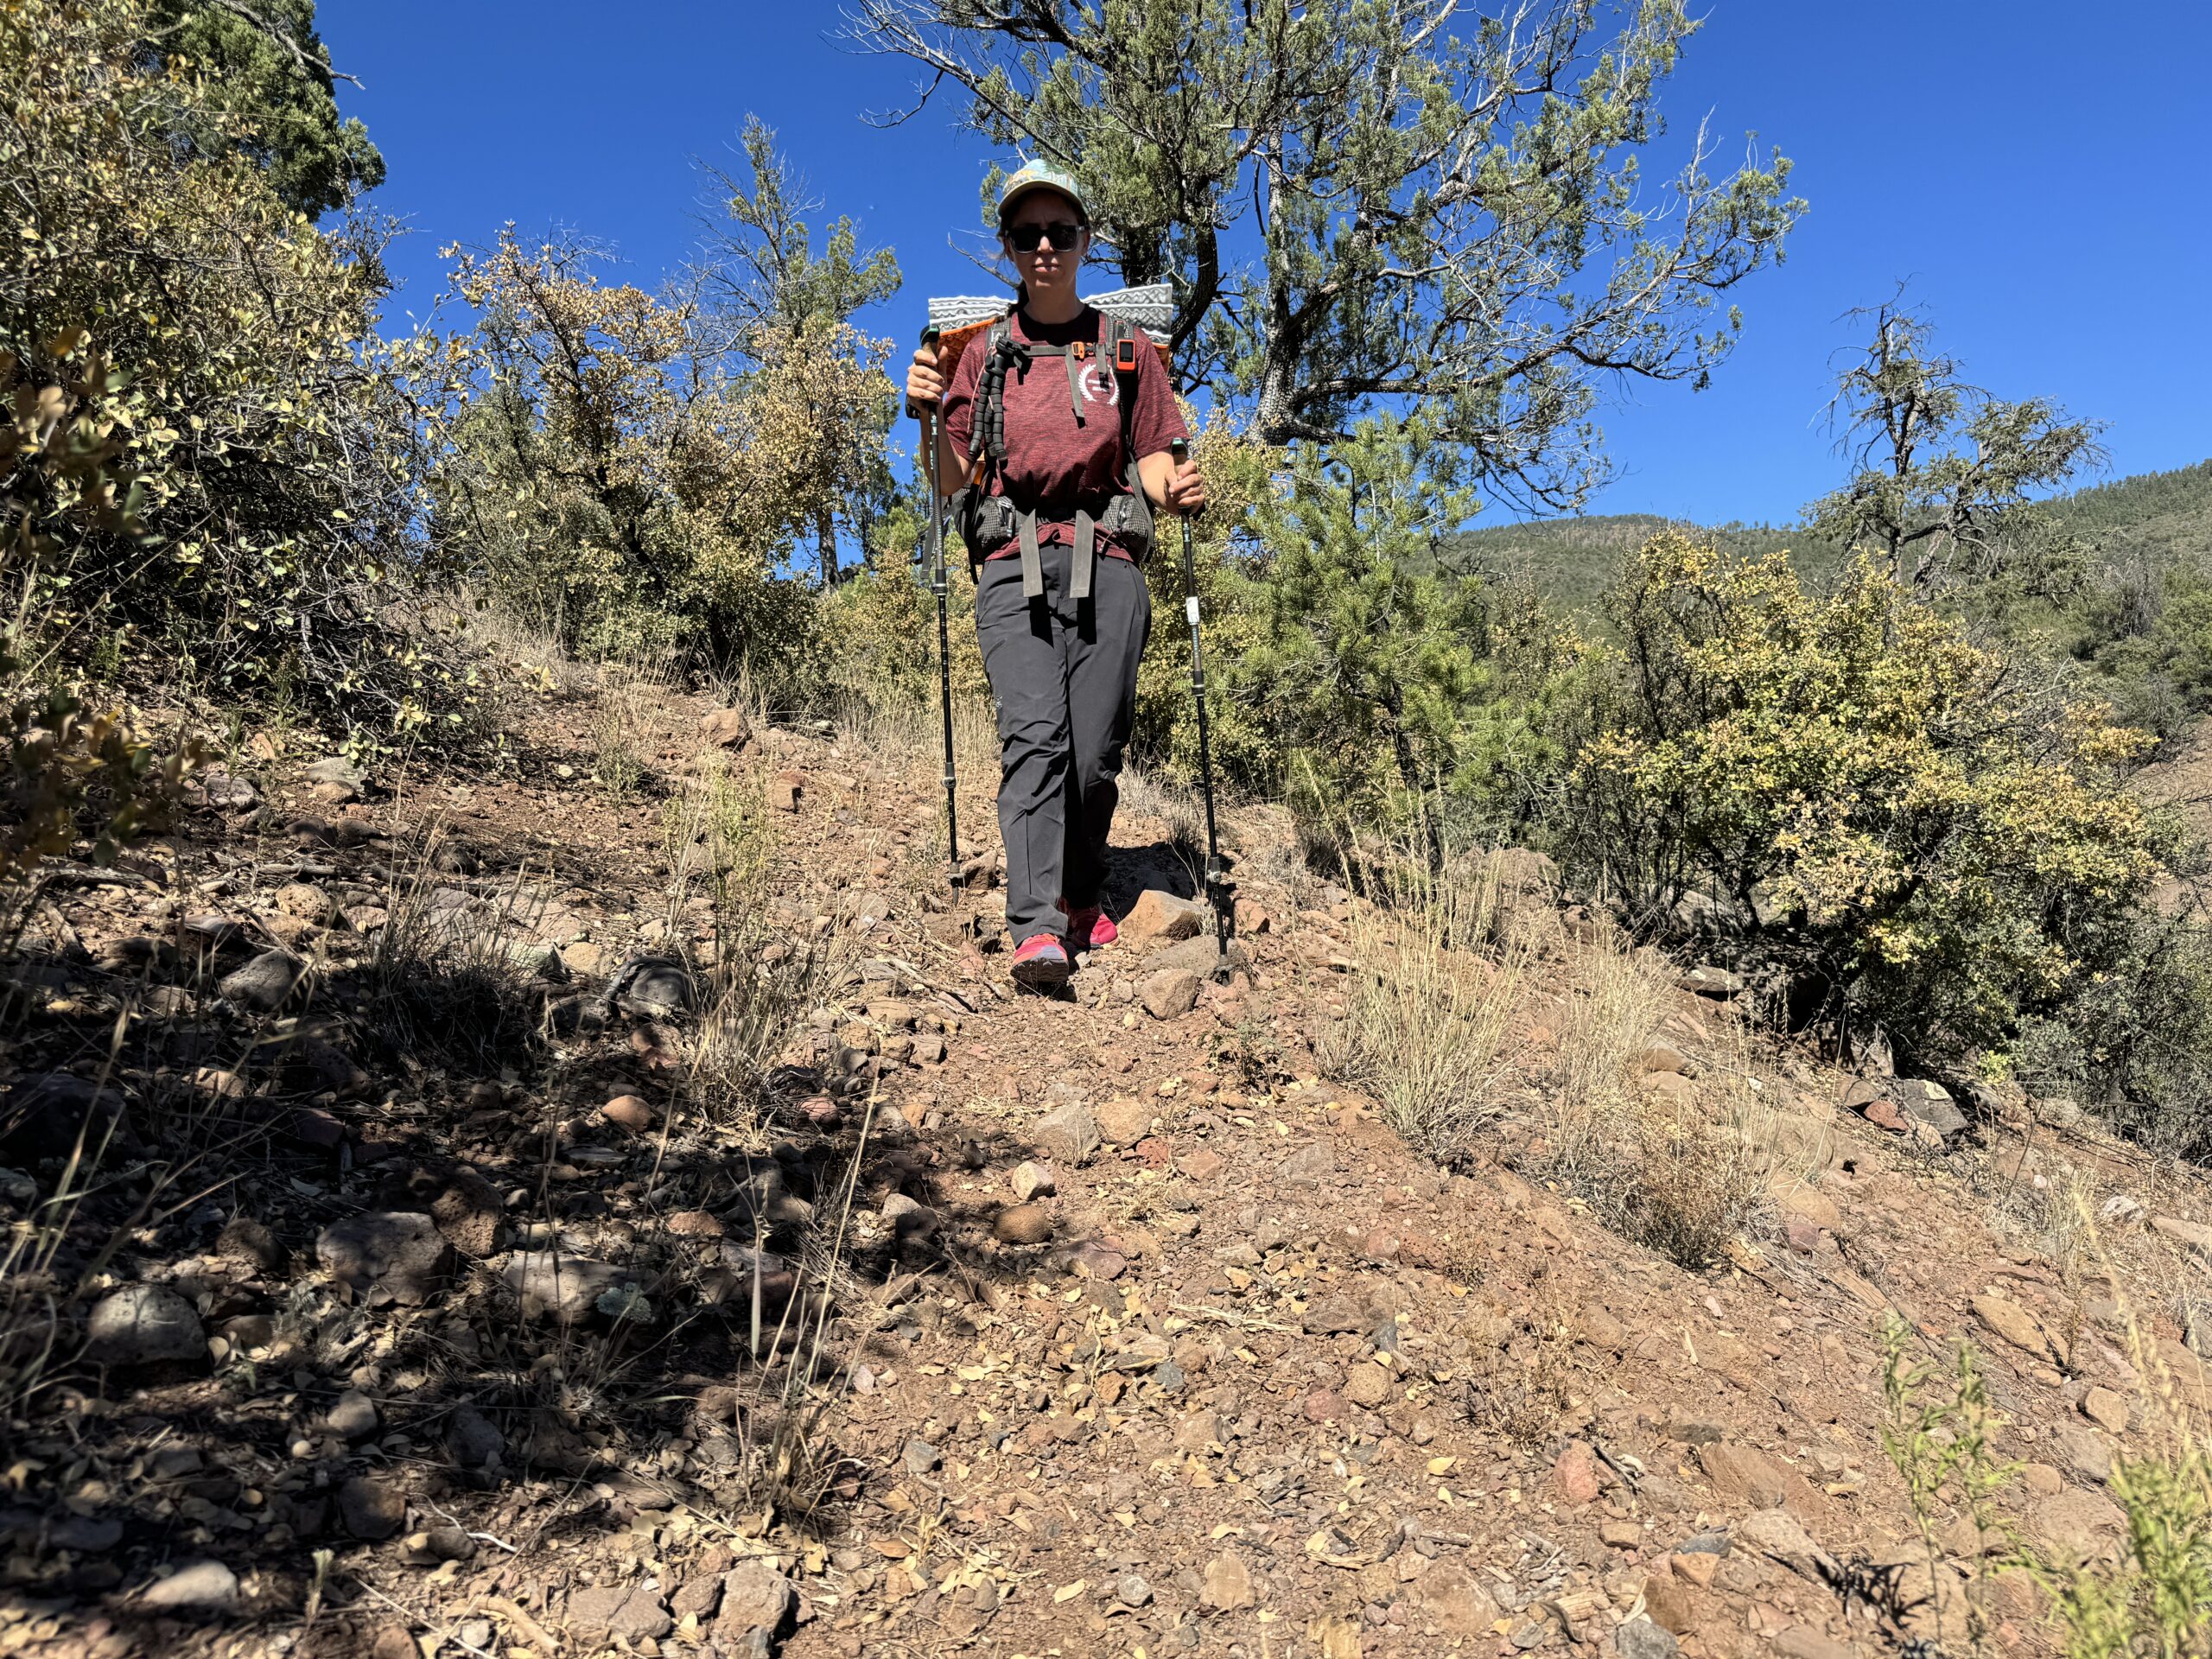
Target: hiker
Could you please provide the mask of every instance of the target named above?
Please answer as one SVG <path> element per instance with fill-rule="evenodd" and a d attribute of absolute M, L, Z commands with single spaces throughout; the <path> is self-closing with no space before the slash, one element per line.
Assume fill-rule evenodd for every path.
<path fill-rule="evenodd" d="M 1007 920 L 1014 942 L 1013 977 L 1028 988 L 1050 991 L 1066 982 L 1072 953 L 1112 944 L 1116 927 L 1103 906 L 1104 861 L 1151 610 L 1141 562 L 1151 550 L 1153 510 L 1186 515 L 1205 505 L 1205 486 L 1194 464 L 1175 465 L 1169 445 L 1189 438 L 1156 347 L 1135 325 L 1105 318 L 1077 297 L 1077 276 L 1090 247 L 1089 217 L 1077 181 L 1055 168 L 1032 162 L 1007 178 L 998 200 L 1001 246 L 1020 276 L 1014 312 L 960 359 L 948 387 L 937 344 L 925 343 L 907 371 L 910 403 L 940 406 L 938 475 L 948 493 L 968 478 L 982 387 L 987 405 L 995 382 L 1004 459 L 991 461 L 964 510 L 976 577 L 976 632 L 997 711 L 1002 762 L 998 811 L 1007 855 Z M 1000 375 L 986 378 L 987 365 L 1002 345 Z"/>

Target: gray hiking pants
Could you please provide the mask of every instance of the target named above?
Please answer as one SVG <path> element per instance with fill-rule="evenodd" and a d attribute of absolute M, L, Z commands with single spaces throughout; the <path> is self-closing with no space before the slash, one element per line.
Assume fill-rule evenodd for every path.
<path fill-rule="evenodd" d="M 1118 777 L 1132 724 L 1138 666 L 1150 627 L 1150 600 L 1143 573 L 1126 559 L 1098 556 L 1090 599 L 1066 598 L 1071 549 L 1054 543 L 1041 549 L 1046 590 L 1038 600 L 1024 600 L 1019 559 L 1002 558 L 983 564 L 976 594 L 976 632 L 996 707 L 1002 772 L 997 810 L 1007 855 L 1007 921 L 1014 942 L 1059 927 L 1056 899 L 1073 909 L 1099 903 L 1109 834 L 1118 798 Z"/>

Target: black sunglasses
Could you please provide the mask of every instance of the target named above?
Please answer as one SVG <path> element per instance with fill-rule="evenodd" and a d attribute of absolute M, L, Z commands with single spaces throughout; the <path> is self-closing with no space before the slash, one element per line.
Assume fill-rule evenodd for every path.
<path fill-rule="evenodd" d="M 1041 241 L 1049 239 L 1052 250 L 1064 252 L 1072 250 L 1077 245 L 1084 227 L 1073 222 L 1056 221 L 1047 225 L 1027 223 L 1011 226 L 1006 233 L 1010 243 L 1016 251 L 1026 253 L 1036 251 Z"/>

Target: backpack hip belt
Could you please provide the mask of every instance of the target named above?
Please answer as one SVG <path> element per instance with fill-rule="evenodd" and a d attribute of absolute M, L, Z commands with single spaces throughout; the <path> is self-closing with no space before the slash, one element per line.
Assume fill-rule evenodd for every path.
<path fill-rule="evenodd" d="M 1044 593 L 1038 512 L 1020 507 L 1005 496 L 980 494 L 969 505 L 955 505 L 955 518 L 969 549 L 972 571 L 1011 542 L 1017 543 L 1026 597 L 1036 598 Z M 1126 546 L 1133 543 L 1141 549 L 1151 528 L 1149 514 L 1139 512 L 1131 496 L 1118 493 L 1096 513 L 1080 507 L 1065 520 L 1072 528 L 1072 561 L 1068 596 L 1079 601 L 1092 595 L 1097 537 L 1103 534 Z"/>

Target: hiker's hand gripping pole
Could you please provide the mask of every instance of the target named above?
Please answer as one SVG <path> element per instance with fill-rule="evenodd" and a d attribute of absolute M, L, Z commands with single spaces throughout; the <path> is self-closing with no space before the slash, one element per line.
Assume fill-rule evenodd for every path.
<path fill-rule="evenodd" d="M 942 781 L 945 791 L 949 883 L 957 893 L 962 887 L 960 851 L 957 829 L 957 780 L 950 682 L 948 583 L 944 544 L 944 497 L 940 486 L 940 404 L 933 400 L 925 404 L 908 397 L 907 412 L 921 423 L 929 502 L 929 535 L 927 549 L 931 588 L 935 599 L 938 618 L 944 761 Z M 933 325 L 923 333 L 922 346 L 934 355 L 939 332 Z"/>
<path fill-rule="evenodd" d="M 1217 970 L 1226 968 L 1228 947 L 1233 926 L 1233 907 L 1230 899 L 1226 866 L 1219 850 L 1205 678 L 1198 589 L 1194 556 L 1193 521 L 1202 506 L 1181 512 L 1183 567 L 1186 587 L 1185 612 L 1191 632 L 1192 677 L 1198 725 L 1207 843 L 1205 884 L 1209 903 L 1215 914 L 1217 945 Z M 1189 463 L 1188 441 L 1178 438 L 1170 443 L 1169 454 L 1178 471 Z"/>

